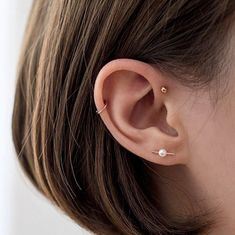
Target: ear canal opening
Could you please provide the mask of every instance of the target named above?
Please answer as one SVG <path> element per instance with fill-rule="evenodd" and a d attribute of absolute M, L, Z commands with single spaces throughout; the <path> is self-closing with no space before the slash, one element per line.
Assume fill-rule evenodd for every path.
<path fill-rule="evenodd" d="M 160 110 L 158 115 L 157 124 L 158 128 L 163 132 L 171 136 L 176 137 L 178 136 L 178 132 L 172 127 L 168 124 L 166 120 L 167 120 L 167 110 L 165 106 L 166 105 L 163 105 Z"/>
<path fill-rule="evenodd" d="M 152 126 L 156 126 L 160 130 L 166 134 L 171 136 L 176 137 L 178 136 L 178 132 L 167 123 L 167 110 L 164 104 L 158 111 L 157 109 L 153 107 L 154 103 L 154 94 L 152 88 L 148 93 L 139 100 L 138 100 L 133 108 L 130 113 L 130 117 L 129 121 L 133 127 L 140 129 L 144 129 Z"/>

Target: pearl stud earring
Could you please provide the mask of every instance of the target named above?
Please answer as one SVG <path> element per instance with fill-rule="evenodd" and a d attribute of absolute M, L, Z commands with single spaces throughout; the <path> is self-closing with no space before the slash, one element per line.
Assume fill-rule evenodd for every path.
<path fill-rule="evenodd" d="M 157 154 L 161 157 L 164 157 L 168 155 L 175 155 L 175 153 L 173 153 L 167 152 L 167 150 L 163 148 L 158 149 L 160 150 L 153 150 L 152 153 Z"/>

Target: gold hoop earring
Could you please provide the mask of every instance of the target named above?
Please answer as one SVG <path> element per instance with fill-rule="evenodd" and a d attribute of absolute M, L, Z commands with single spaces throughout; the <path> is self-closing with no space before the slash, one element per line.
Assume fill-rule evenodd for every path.
<path fill-rule="evenodd" d="M 107 107 L 107 102 L 100 110 L 96 110 L 97 115 L 98 114 L 102 113 L 105 108 Z M 165 94 L 165 93 L 169 92 L 168 91 L 167 87 L 163 86 L 162 86 L 160 90 L 161 92 Z"/>
<path fill-rule="evenodd" d="M 103 106 L 104 107 L 99 110 L 96 110 L 96 113 L 99 114 L 107 107 L 107 103 Z"/>

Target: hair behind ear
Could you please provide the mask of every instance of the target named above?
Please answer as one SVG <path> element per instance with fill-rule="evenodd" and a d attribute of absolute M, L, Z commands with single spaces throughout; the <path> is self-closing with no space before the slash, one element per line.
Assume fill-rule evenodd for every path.
<path fill-rule="evenodd" d="M 96 77 L 102 66 L 113 59 L 122 58 L 130 58 L 154 64 L 160 69 L 170 74 L 187 86 L 207 84 L 220 75 L 224 68 L 225 57 L 220 56 L 226 46 L 227 32 L 232 22 L 230 17 L 234 10 L 234 0 L 227 1 L 215 0 L 138 1 L 110 0 L 51 1 L 37 0 L 33 4 L 25 36 L 25 41 L 20 62 L 12 121 L 13 137 L 19 161 L 31 180 L 37 188 L 76 222 L 98 234 L 133 234 L 137 235 L 148 234 L 196 234 L 209 228 L 210 218 L 207 214 L 182 221 L 166 217 L 162 211 L 161 204 L 152 194 L 151 174 L 145 161 L 118 144 L 95 113 L 96 109 L 93 99 L 93 90 Z"/>

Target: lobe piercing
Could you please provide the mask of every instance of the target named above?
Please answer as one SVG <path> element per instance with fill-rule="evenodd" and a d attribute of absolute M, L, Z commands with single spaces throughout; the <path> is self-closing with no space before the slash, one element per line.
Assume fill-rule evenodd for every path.
<path fill-rule="evenodd" d="M 168 155 L 175 155 L 175 153 L 173 153 L 167 152 L 167 150 L 163 148 L 161 148 L 157 151 L 158 150 L 153 150 L 152 153 L 157 154 L 161 157 L 164 157 Z"/>

